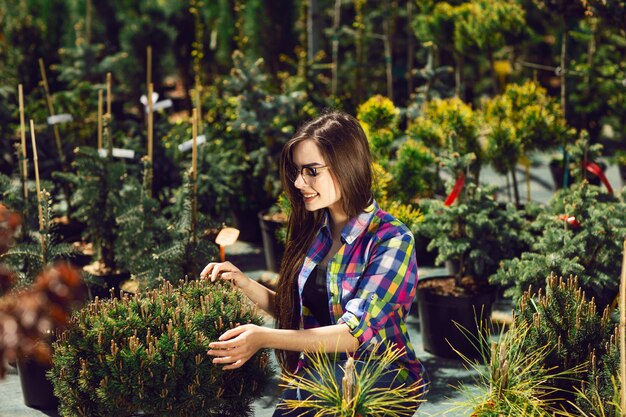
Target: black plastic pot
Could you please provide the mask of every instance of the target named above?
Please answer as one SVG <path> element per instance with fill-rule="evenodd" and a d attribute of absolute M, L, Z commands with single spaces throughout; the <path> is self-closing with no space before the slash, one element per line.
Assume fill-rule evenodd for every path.
<path fill-rule="evenodd" d="M 622 185 L 624 187 L 626 187 L 626 165 L 621 165 L 621 163 L 618 167 L 621 179 Z"/>
<path fill-rule="evenodd" d="M 93 300 L 96 296 L 100 299 L 106 299 L 111 298 L 111 289 L 113 289 L 113 296 L 119 298 L 120 294 L 120 285 L 130 278 L 130 272 L 122 272 L 106 275 L 90 275 L 86 282 L 89 299 Z"/>
<path fill-rule="evenodd" d="M 276 235 L 277 230 L 285 224 L 283 223 L 266 218 L 267 211 L 260 211 L 258 216 L 264 250 L 266 269 L 270 271 L 277 272 L 279 271 L 280 265 L 284 252 L 284 244 L 280 241 L 278 239 Z"/>
<path fill-rule="evenodd" d="M 484 337 L 486 333 L 485 326 L 479 324 L 491 316 L 492 305 L 495 298 L 496 290 L 492 287 L 486 287 L 484 292 L 474 295 L 455 296 L 438 294 L 431 288 L 421 288 L 418 284 L 417 295 L 417 301 L 424 349 L 433 355 L 450 358 L 459 358 L 459 354 L 454 351 L 454 349 L 469 358 L 477 358 L 481 356 L 481 352 L 477 349 L 479 337 Z M 426 278 L 426 280 L 448 279 L 450 276 Z M 483 332 L 481 336 L 479 332 L 479 325 Z"/>
<path fill-rule="evenodd" d="M 51 365 L 42 364 L 33 359 L 25 358 L 17 361 L 17 366 L 25 405 L 29 407 L 44 410 L 56 410 L 59 404 L 58 399 L 54 396 L 52 383 L 46 377 L 46 373 L 51 367 Z"/>

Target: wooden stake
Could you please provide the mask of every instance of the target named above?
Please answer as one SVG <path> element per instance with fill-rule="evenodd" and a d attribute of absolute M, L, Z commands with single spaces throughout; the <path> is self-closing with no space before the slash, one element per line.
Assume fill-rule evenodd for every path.
<path fill-rule="evenodd" d="M 38 164 L 38 160 L 36 142 L 35 134 L 34 121 L 30 118 L 30 126 L 32 143 L 33 151 L 33 158 L 35 170 L 36 188 L 37 192 L 38 210 L 40 230 L 42 232 L 44 227 L 43 222 L 43 218 L 41 202 L 41 192 L 39 175 Z"/>
<path fill-rule="evenodd" d="M 112 105 L 111 88 L 112 82 L 112 77 L 110 72 L 109 71 L 106 75 L 107 100 L 107 114 L 110 119 L 112 117 L 112 113 L 111 109 Z"/>
<path fill-rule="evenodd" d="M 97 125 L 97 149 L 102 149 L 102 141 L 103 119 L 103 92 L 101 88 L 98 92 L 98 113 L 97 118 L 98 116 Z"/>
<path fill-rule="evenodd" d="M 153 85 L 151 82 L 148 86 L 148 93 L 147 97 L 148 101 L 148 133 L 147 131 L 148 137 L 148 156 L 150 164 L 154 163 L 153 162 L 153 103 L 152 99 L 153 91 Z"/>
<path fill-rule="evenodd" d="M 147 48 L 147 80 L 146 85 L 149 86 L 152 82 L 152 48 L 150 44 Z"/>
<path fill-rule="evenodd" d="M 196 93 L 196 109 L 197 111 L 196 118 L 198 125 L 198 132 L 202 133 L 202 112 L 201 107 L 202 109 L 201 100 L 201 91 L 202 87 L 198 84 L 195 91 Z"/>
<path fill-rule="evenodd" d="M 194 108 L 192 112 L 192 174 L 193 190 L 192 213 L 192 228 L 191 241 L 195 243 L 195 238 L 197 218 L 197 145 L 198 123 L 198 111 Z"/>
<path fill-rule="evenodd" d="M 23 159 L 22 163 L 23 177 L 24 198 L 27 199 L 28 197 L 28 187 L 27 183 L 28 179 L 27 162 L 26 135 L 25 121 L 24 108 L 23 85 L 20 83 L 18 86 L 19 106 L 20 120 L 20 125 L 21 143 Z"/>
<path fill-rule="evenodd" d="M 621 416 L 626 417 L 626 239 L 624 242 L 624 255 L 622 259 L 622 274 L 619 293 L 619 339 L 621 384 L 622 386 L 621 393 L 621 403 L 622 405 Z"/>
<path fill-rule="evenodd" d="M 39 58 L 39 65 L 41 74 L 48 107 L 50 116 L 54 116 L 55 114 L 52 98 L 50 93 L 49 86 L 47 79 L 44 62 L 42 58 Z M 56 145 L 63 171 L 67 171 L 65 164 L 66 159 L 62 147 L 59 129 L 57 124 L 54 124 L 53 127 Z"/>

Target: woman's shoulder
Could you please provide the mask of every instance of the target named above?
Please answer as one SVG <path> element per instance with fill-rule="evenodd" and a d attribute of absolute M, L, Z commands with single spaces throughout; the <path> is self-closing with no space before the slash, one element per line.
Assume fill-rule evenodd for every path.
<path fill-rule="evenodd" d="M 394 237 L 402 237 L 414 239 L 413 235 L 409 228 L 401 221 L 375 204 L 375 208 L 369 230 L 375 234 L 378 238 L 387 239 Z"/>

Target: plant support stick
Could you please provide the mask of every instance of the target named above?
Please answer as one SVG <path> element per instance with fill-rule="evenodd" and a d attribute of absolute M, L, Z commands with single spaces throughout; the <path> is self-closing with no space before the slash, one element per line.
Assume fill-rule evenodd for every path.
<path fill-rule="evenodd" d="M 46 74 L 44 62 L 42 58 L 39 58 L 39 65 L 41 74 L 48 107 L 49 112 L 51 117 L 55 116 L 55 113 L 52 98 L 50 92 Z M 57 124 L 53 124 L 53 128 L 56 144 L 59 155 L 59 159 L 61 163 L 61 166 L 64 172 L 67 172 L 66 159 L 62 147 L 59 129 Z"/>
<path fill-rule="evenodd" d="M 98 125 L 97 130 L 98 128 L 97 137 L 97 148 L 98 150 L 102 148 L 102 144 L 103 114 L 103 91 L 100 89 L 98 92 L 98 113 L 97 117 L 98 117 L 97 123 Z"/>
<path fill-rule="evenodd" d="M 621 400 L 621 416 L 626 417 L 626 239 L 624 242 L 624 254 L 622 260 L 622 274 L 619 292 L 619 339 L 620 361 L 621 394 L 620 392 Z"/>
<path fill-rule="evenodd" d="M 43 219 L 41 197 L 40 178 L 39 180 L 38 160 L 36 143 L 34 123 L 32 119 L 30 119 L 30 126 L 32 143 L 33 151 L 33 157 L 35 170 L 35 174 L 38 206 L 39 228 L 41 237 L 42 253 L 44 257 L 44 265 L 45 261 L 46 246 L 45 237 L 43 232 L 44 228 Z"/>
<path fill-rule="evenodd" d="M 195 242 L 195 237 L 197 218 L 197 145 L 198 123 L 198 111 L 194 108 L 192 112 L 192 174 L 191 176 L 193 184 L 193 200 L 192 213 L 191 236 L 192 242 Z"/>
<path fill-rule="evenodd" d="M 24 198 L 27 199 L 28 197 L 28 187 L 27 182 L 28 178 L 27 163 L 26 134 L 25 121 L 24 110 L 24 106 L 23 87 L 21 83 L 18 86 L 19 105 L 20 121 L 20 125 L 21 143 L 23 159 L 22 163 L 23 177 Z"/>

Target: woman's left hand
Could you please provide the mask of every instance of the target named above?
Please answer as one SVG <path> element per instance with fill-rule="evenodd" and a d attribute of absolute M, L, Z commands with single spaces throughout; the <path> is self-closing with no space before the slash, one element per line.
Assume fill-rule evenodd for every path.
<path fill-rule="evenodd" d="M 252 324 L 247 324 L 228 330 L 219 337 L 220 342 L 213 342 L 209 344 L 210 350 L 206 353 L 216 357 L 212 360 L 214 364 L 227 364 L 222 369 L 229 370 L 237 369 L 244 365 L 259 349 L 263 348 L 263 342 L 262 342 L 264 331 L 262 327 Z"/>

